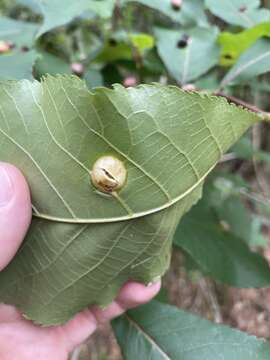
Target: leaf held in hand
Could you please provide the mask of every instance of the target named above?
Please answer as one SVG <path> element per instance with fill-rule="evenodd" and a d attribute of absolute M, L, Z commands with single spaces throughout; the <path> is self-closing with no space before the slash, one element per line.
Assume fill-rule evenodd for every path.
<path fill-rule="evenodd" d="M 169 264 L 172 240 L 175 229 L 182 215 L 199 199 L 204 179 L 217 163 L 222 155 L 252 124 L 261 119 L 258 115 L 228 104 L 224 99 L 182 91 L 178 88 L 159 85 L 147 85 L 126 89 L 118 84 L 112 89 L 98 88 L 90 92 L 83 81 L 73 76 L 49 77 L 40 82 L 0 82 L 0 147 L 1 161 L 11 162 L 20 168 L 26 176 L 31 188 L 34 218 L 26 240 L 14 260 L 0 275 L 0 301 L 14 304 L 20 308 L 26 317 L 45 325 L 62 323 L 90 304 L 106 305 L 113 299 L 124 282 L 130 279 L 148 283 L 165 272 Z M 124 186 L 112 193 L 102 193 L 90 182 L 90 172 L 97 160 L 104 156 L 114 157 L 122 162 L 128 174 Z"/>

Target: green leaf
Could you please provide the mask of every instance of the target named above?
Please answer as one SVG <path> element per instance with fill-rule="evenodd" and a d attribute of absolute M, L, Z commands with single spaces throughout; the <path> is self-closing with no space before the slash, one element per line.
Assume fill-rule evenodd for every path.
<path fill-rule="evenodd" d="M 167 303 L 169 302 L 169 298 L 168 294 L 167 289 L 166 289 L 162 287 L 159 292 L 154 299 L 159 302 L 162 303 L 168 304 Z"/>
<path fill-rule="evenodd" d="M 192 26 L 196 25 L 200 27 L 206 27 L 210 26 L 206 15 L 205 10 L 204 0 L 191 0 L 187 1 L 183 1 L 182 3 L 180 20 L 179 21 L 184 27 Z"/>
<path fill-rule="evenodd" d="M 205 26 L 209 26 L 206 15 L 204 11 L 204 2 L 201 0 L 193 0 L 183 1 L 181 9 L 174 9 L 171 4 L 171 0 L 122 0 L 122 3 L 126 4 L 127 3 L 139 3 L 160 12 L 173 20 L 173 21 L 178 22 L 185 26 L 189 26 L 196 25 L 204 27 Z"/>
<path fill-rule="evenodd" d="M 225 201 L 221 203 L 217 214 L 211 205 L 208 197 L 204 197 L 188 214 L 184 216 L 176 231 L 174 239 L 174 244 L 182 248 L 191 256 L 204 272 L 209 274 L 217 280 L 232 286 L 241 287 L 261 287 L 268 286 L 270 282 L 270 269 L 266 261 L 259 255 L 250 251 L 248 247 L 238 236 L 252 236 L 245 229 L 251 230 L 251 226 L 248 221 L 248 217 L 240 203 L 235 200 Z M 238 220 L 238 227 L 235 226 Z"/>
<path fill-rule="evenodd" d="M 90 4 L 89 2 L 89 10 L 94 13 L 101 18 L 104 19 L 110 18 L 112 16 L 114 7 L 116 3 L 116 0 L 92 0 Z"/>
<path fill-rule="evenodd" d="M 76 1 L 70 0 L 65 0 L 64 4 L 60 1 L 43 0 L 41 3 L 41 7 L 42 13 L 44 17 L 44 22 L 38 34 L 40 36 L 45 33 L 57 27 L 62 26 L 67 24 L 75 18 L 80 16 L 83 12 L 88 11 L 92 11 L 98 16 L 106 18 L 111 16 L 115 2 L 115 0 L 91 0 L 93 1 L 85 0 Z M 61 16 L 58 15 L 61 14 Z"/>
<path fill-rule="evenodd" d="M 250 240 L 253 234 L 251 230 L 252 226 L 252 216 L 246 208 L 240 198 L 238 194 L 229 196 L 218 204 L 215 209 L 217 213 L 220 227 L 225 226 L 225 232 L 227 227 L 228 236 L 233 235 L 244 241 L 248 244 L 251 242 Z"/>
<path fill-rule="evenodd" d="M 261 118 L 255 114 L 227 103 L 224 99 L 183 92 L 179 88 L 156 85 L 145 85 L 128 89 L 118 85 L 111 89 L 100 88 L 90 92 L 80 79 L 73 77 L 49 77 L 40 82 L 4 82 L 0 84 L 0 147 L 1 161 L 11 162 L 20 168 L 27 178 L 31 189 L 34 214 L 33 222 L 24 244 L 13 261 L 0 275 L 0 301 L 16 304 L 28 318 L 43 324 L 53 324 L 62 323 L 90 304 L 106 305 L 112 300 L 123 283 L 130 279 L 148 283 L 165 272 L 169 264 L 171 243 L 176 226 L 183 214 L 199 199 L 204 179 L 217 163 L 222 155 L 250 126 Z M 96 160 L 107 153 L 122 160 L 128 172 L 127 182 L 119 193 L 103 194 L 97 191 L 90 181 L 90 172 Z"/>
<path fill-rule="evenodd" d="M 268 225 L 270 224 L 265 223 L 264 219 L 262 219 L 258 216 L 259 217 L 255 217 L 252 219 L 251 228 L 252 232 L 251 233 L 249 244 L 250 246 L 263 247 L 267 247 L 268 245 L 268 239 L 262 232 L 262 225 Z"/>
<path fill-rule="evenodd" d="M 146 50 L 151 50 L 154 46 L 154 39 L 152 36 L 142 33 L 129 33 L 122 31 L 113 34 L 105 43 L 103 47 L 94 60 L 94 62 L 100 63 L 113 62 L 119 60 L 132 60 L 134 56 L 134 49 L 142 56 Z"/>
<path fill-rule="evenodd" d="M 0 41 L 8 41 L 13 43 L 17 47 L 24 47 L 22 46 L 32 47 L 34 43 L 36 33 L 39 27 L 39 25 L 32 23 L 25 22 L 11 19 L 6 17 L 0 17 Z"/>
<path fill-rule="evenodd" d="M 217 215 L 217 220 L 219 225 L 223 225 L 230 233 L 247 243 L 249 246 L 256 245 L 260 246 L 266 243 L 267 239 L 263 235 L 261 229 L 262 222 L 245 206 L 242 200 L 242 188 L 240 189 L 227 179 L 218 176 L 213 182 L 214 188 L 211 187 L 211 196 L 215 199 L 209 199 Z"/>
<path fill-rule="evenodd" d="M 33 11 L 34 13 L 39 14 L 41 13 L 41 8 L 39 0 L 16 0 L 16 4 L 27 7 Z"/>
<path fill-rule="evenodd" d="M 158 54 L 156 49 L 153 49 L 153 50 L 146 53 L 143 60 L 144 69 L 150 73 L 159 76 L 164 73 L 164 66 Z"/>
<path fill-rule="evenodd" d="M 134 47 L 141 53 L 142 53 L 146 50 L 150 50 L 154 47 L 155 43 L 155 42 L 154 38 L 150 35 L 143 33 L 137 33 L 139 34 L 133 33 L 135 34 L 130 34 L 128 35 L 129 39 Z"/>
<path fill-rule="evenodd" d="M 213 93 L 214 93 L 219 86 L 219 74 L 217 70 L 218 69 L 213 69 L 213 70 L 202 76 L 195 81 L 194 84 L 197 90 L 198 89 L 203 89 L 204 91 L 207 90 Z"/>
<path fill-rule="evenodd" d="M 270 70 L 270 39 L 260 39 L 255 42 L 256 43 L 242 54 L 237 62 L 230 70 L 223 79 L 221 83 L 222 88 L 228 85 L 232 85 L 241 83 L 251 79 L 257 76 L 265 73 Z"/>
<path fill-rule="evenodd" d="M 132 50 L 131 45 L 128 44 L 124 42 L 110 43 L 112 42 L 108 41 L 104 44 L 103 48 L 94 60 L 95 63 L 110 63 L 114 62 L 118 60 L 131 60 L 132 58 Z"/>
<path fill-rule="evenodd" d="M 196 28 L 189 30 L 170 30 L 159 28 L 155 28 L 155 34 L 157 38 L 157 45 L 159 54 L 171 75 L 179 82 L 183 84 L 196 79 L 205 73 L 219 62 L 219 48 L 216 42 L 218 33 L 217 28 L 211 28 L 207 29 L 201 28 Z M 189 39 L 186 46 L 179 48 L 178 42 L 188 35 Z"/>
<path fill-rule="evenodd" d="M 84 75 L 84 79 L 89 88 L 93 88 L 98 87 L 103 85 L 103 77 L 100 71 L 96 69 L 88 69 Z"/>
<path fill-rule="evenodd" d="M 250 160 L 254 159 L 259 162 L 270 162 L 270 155 L 268 152 L 258 149 L 254 149 L 252 144 L 249 138 L 247 137 L 243 137 L 232 147 L 231 151 L 236 154 L 237 157 L 241 159 Z"/>
<path fill-rule="evenodd" d="M 260 24 L 254 27 L 236 34 L 228 32 L 223 32 L 219 35 L 218 39 L 218 43 L 222 46 L 222 50 L 220 63 L 224 66 L 230 66 L 234 64 L 243 52 L 249 48 L 258 39 L 265 36 L 270 37 L 270 22 L 266 23 Z"/>
<path fill-rule="evenodd" d="M 210 0 L 206 0 L 206 5 L 211 12 L 218 17 L 219 17 L 230 24 L 237 25 L 247 28 L 252 27 L 259 23 L 266 22 L 270 22 L 270 11 L 267 9 L 258 8 L 260 7 L 260 0 L 230 0 L 222 1 Z"/>
<path fill-rule="evenodd" d="M 38 78 L 39 78 L 47 74 L 53 75 L 64 74 L 70 74 L 72 73 L 70 65 L 60 58 L 47 52 L 40 52 L 39 55 L 40 55 L 35 65 L 35 72 Z"/>
<path fill-rule="evenodd" d="M 130 311 L 125 315 L 113 321 L 113 328 L 121 348 L 124 359 L 133 360 L 141 359 L 162 360 L 215 360 L 219 359 L 226 360 L 268 360 L 270 356 L 270 347 L 267 342 L 226 326 L 215 324 L 172 306 L 152 301 L 152 302 L 137 309 Z"/>
<path fill-rule="evenodd" d="M 39 28 L 39 25 L 12 19 L 5 17 L 0 17 L 0 40 L 9 42 L 15 45 L 15 49 L 5 54 L 0 55 L 0 79 L 14 79 L 18 80 L 23 79 L 33 79 L 32 70 L 33 70 L 33 66 L 38 57 L 38 53 L 34 50 L 23 52 L 23 48 L 32 48 L 35 41 L 35 35 Z"/>
<path fill-rule="evenodd" d="M 264 93 L 270 93 L 270 84 L 267 77 L 267 74 L 265 74 L 265 76 L 261 78 L 257 79 L 254 79 L 252 82 L 252 90 L 255 91 L 263 93 L 261 94 L 263 95 L 267 95 L 269 94 L 262 94 Z"/>
<path fill-rule="evenodd" d="M 32 70 L 33 72 L 33 66 L 35 62 L 38 57 L 38 53 L 34 50 L 32 50 L 24 53 L 15 51 L 9 54 L 0 56 L 0 79 L 3 80 L 7 79 L 8 80 L 15 79 L 13 80 L 28 79 L 33 79 Z"/>

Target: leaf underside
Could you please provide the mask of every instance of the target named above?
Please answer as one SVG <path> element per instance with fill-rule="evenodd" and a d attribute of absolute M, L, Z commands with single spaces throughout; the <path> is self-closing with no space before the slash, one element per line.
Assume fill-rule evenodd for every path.
<path fill-rule="evenodd" d="M 112 300 L 123 283 L 130 279 L 148 283 L 165 272 L 169 263 L 172 238 L 176 227 L 182 215 L 199 199 L 204 179 L 227 149 L 236 141 L 249 126 L 260 119 L 257 115 L 228 104 L 222 99 L 183 92 L 177 88 L 158 85 L 144 85 L 129 90 L 117 85 L 112 90 L 101 88 L 89 92 L 82 81 L 74 77 L 59 77 L 46 77 L 41 83 L 25 81 L 0 83 L 0 159 L 15 164 L 26 176 L 31 188 L 34 217 L 30 230 L 24 243 L 13 262 L 0 275 L 0 301 L 14 304 L 22 310 L 26 317 L 45 325 L 62 323 L 90 304 L 106 305 Z M 127 183 L 117 196 L 99 194 L 91 184 L 90 171 L 96 159 L 106 154 L 111 154 L 123 160 L 128 172 Z"/>

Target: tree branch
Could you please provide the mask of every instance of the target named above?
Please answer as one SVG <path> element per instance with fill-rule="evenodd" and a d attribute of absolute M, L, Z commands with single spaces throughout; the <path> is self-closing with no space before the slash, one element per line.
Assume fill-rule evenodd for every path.
<path fill-rule="evenodd" d="M 254 105 L 248 103 L 244 101 L 233 96 L 227 95 L 222 92 L 218 92 L 214 94 L 217 96 L 220 96 L 226 98 L 228 101 L 237 105 L 243 106 L 245 108 L 253 112 L 258 113 L 265 117 L 265 121 L 266 120 L 270 121 L 270 113 L 268 113 L 260 109 Z"/>

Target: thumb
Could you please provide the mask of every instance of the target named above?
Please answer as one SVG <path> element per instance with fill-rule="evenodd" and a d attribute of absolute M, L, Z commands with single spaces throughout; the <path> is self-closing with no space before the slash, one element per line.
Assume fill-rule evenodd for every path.
<path fill-rule="evenodd" d="M 5 163 L 0 162 L 0 271 L 11 261 L 21 244 L 24 238 L 31 220 L 31 208 L 30 193 L 26 181 L 20 171 L 13 166 Z"/>

